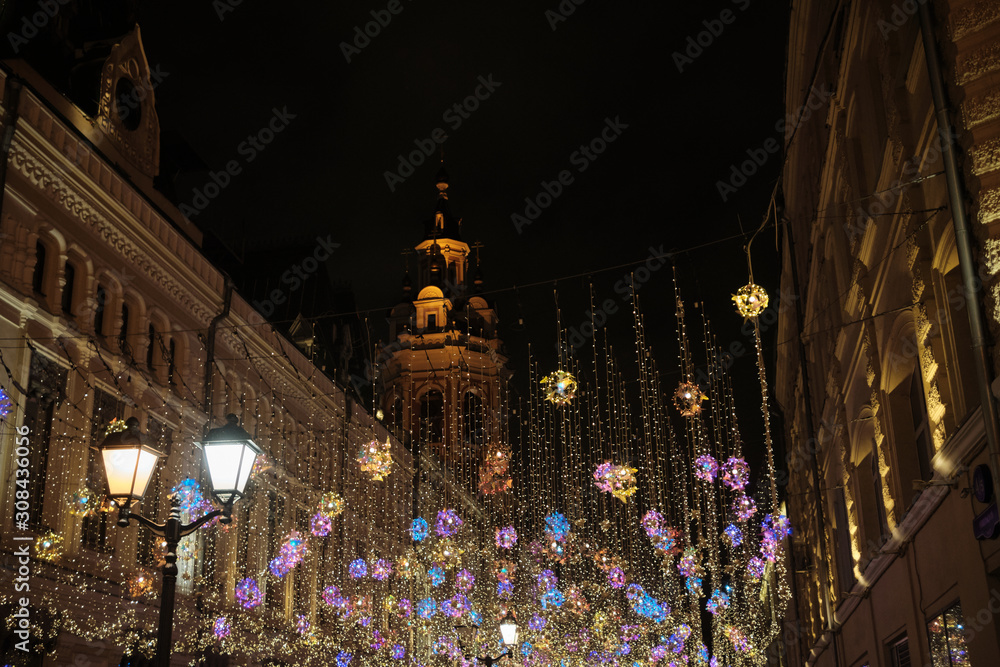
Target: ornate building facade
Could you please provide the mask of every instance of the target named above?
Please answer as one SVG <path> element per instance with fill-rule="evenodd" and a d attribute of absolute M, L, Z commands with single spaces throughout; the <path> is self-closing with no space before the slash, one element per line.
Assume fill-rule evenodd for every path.
<path fill-rule="evenodd" d="M 232 655 L 230 664 L 305 664 L 336 619 L 319 592 L 346 578 L 346 561 L 400 555 L 410 516 L 410 455 L 379 422 L 261 317 L 201 251 L 201 233 L 154 188 L 159 138 L 154 89 L 137 26 L 118 40 L 93 83 L 100 102 L 92 111 L 74 103 L 23 61 L 9 61 L 0 74 L 3 151 L 0 172 L 0 384 L 10 399 L 0 425 L 0 502 L 6 522 L 0 532 L 0 585 L 5 619 L 14 609 L 19 547 L 31 540 L 30 573 L 31 632 L 28 655 L 14 647 L 21 639 L 6 626 L 3 643 L 3 664 L 90 665 L 145 664 L 157 618 L 159 544 L 147 529 L 117 527 L 108 509 L 80 512 L 85 487 L 102 497 L 106 481 L 97 451 L 110 420 L 135 417 L 165 452 L 140 510 L 151 518 L 165 519 L 170 489 L 208 490 L 202 456 L 192 444 L 232 412 L 266 452 L 266 460 L 251 480 L 248 495 L 235 505 L 233 525 L 204 528 L 181 542 L 175 641 L 188 648 L 173 663 L 186 665 L 193 655 Z M 370 441 L 389 439 L 395 470 L 380 483 L 359 470 L 355 457 Z M 17 428 L 28 430 L 28 525 L 12 523 L 24 487 L 15 479 Z M 308 538 L 308 553 L 290 573 L 278 578 L 268 568 L 293 530 Z M 326 492 L 337 492 L 347 505 L 327 536 L 310 535 L 310 521 Z M 254 579 L 264 597 L 261 606 L 245 611 L 234 602 L 238 581 Z M 206 630 L 218 616 L 233 620 L 230 648 L 224 651 Z M 45 551 L 42 536 L 56 546 Z"/>
<path fill-rule="evenodd" d="M 783 178 L 785 236 L 781 291 L 797 295 L 793 306 L 780 308 L 776 394 L 788 424 L 788 497 L 793 526 L 795 602 L 788 612 L 784 664 L 837 666 L 1000 665 L 1000 545 L 996 538 L 992 484 L 975 484 L 990 461 L 969 308 L 981 304 L 993 340 L 1000 331 L 1000 226 L 1000 4 L 986 1 L 842 2 L 796 2 L 792 8 L 786 90 L 788 117 L 777 125 L 788 147 Z M 973 241 L 972 266 L 956 238 L 956 222 L 967 218 Z M 998 376 L 998 348 L 992 343 L 983 368 L 989 379 Z M 965 264 L 977 278 L 978 290 L 968 294 L 961 274 Z M 933 84 L 941 80 L 947 107 L 937 114 Z M 958 169 L 949 174 L 949 149 L 957 155 Z"/>

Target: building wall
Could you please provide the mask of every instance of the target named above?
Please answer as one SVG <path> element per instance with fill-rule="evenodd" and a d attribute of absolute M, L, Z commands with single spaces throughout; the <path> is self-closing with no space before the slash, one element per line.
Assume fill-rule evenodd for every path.
<path fill-rule="evenodd" d="M 86 520 L 69 512 L 71 496 L 87 484 L 103 494 L 104 475 L 93 451 L 111 417 L 138 417 L 144 431 L 160 430 L 171 454 L 160 465 L 160 481 L 143 502 L 142 511 L 166 518 L 168 490 L 187 476 L 198 479 L 207 495 L 207 477 L 195 442 L 232 412 L 265 450 L 269 465 L 251 481 L 248 497 L 236 503 L 234 525 L 201 530 L 183 544 L 175 640 L 190 632 L 193 620 L 233 612 L 235 583 L 243 576 L 257 577 L 268 601 L 254 619 L 288 633 L 287 620 L 303 614 L 317 627 L 328 628 L 333 620 L 316 596 L 325 585 L 340 582 L 349 559 L 400 555 L 409 521 L 412 467 L 409 453 L 393 440 L 394 475 L 376 483 L 359 471 L 354 457 L 371 439 L 387 440 L 387 430 L 270 326 L 239 294 L 233 294 L 228 315 L 217 321 L 214 359 L 207 375 L 209 328 L 223 309 L 227 278 L 200 253 L 198 232 L 152 188 L 121 143 L 129 139 L 112 117 L 88 118 L 22 65 L 15 74 L 0 72 L 3 130 L 12 132 L 0 216 L 0 381 L 15 405 L 0 427 L 0 517 L 0 589 L 9 593 L 16 568 L 14 536 L 52 531 L 64 538 L 61 556 L 51 563 L 32 560 L 32 603 L 36 621 L 54 617 L 63 626 L 48 646 L 57 650 L 44 664 L 80 664 L 83 655 L 90 665 L 117 664 L 123 650 L 121 632 L 95 636 L 105 619 L 121 617 L 155 630 L 158 602 L 145 596 L 133 601 L 123 592 L 123 583 L 143 567 L 156 574 L 138 527 L 114 527 L 114 514 Z M 32 421 L 31 448 L 46 459 L 44 486 L 34 487 L 31 531 L 11 530 L 15 504 L 15 427 L 24 424 L 29 400 L 40 400 L 30 384 L 33 354 L 47 361 L 64 386 L 52 396 L 52 415 Z M 308 558 L 282 581 L 267 573 L 267 564 L 291 530 L 305 531 L 322 493 L 338 491 L 348 503 L 329 538 L 311 538 Z M 239 665 L 270 657 L 266 653 L 238 658 Z M 68 261 L 75 269 L 65 304 Z M 31 474 L 40 480 L 43 468 L 36 459 Z M 154 104 L 151 88 L 144 105 Z"/>
<path fill-rule="evenodd" d="M 915 2 L 840 3 L 821 1 L 796 3 L 791 12 L 784 134 L 787 154 L 782 185 L 786 228 L 781 291 L 797 297 L 781 310 L 776 393 L 788 425 L 788 499 L 796 534 L 793 540 L 796 601 L 790 608 L 786 636 L 787 665 L 892 665 L 892 644 L 905 637 L 912 664 L 941 664 L 932 656 L 929 623 L 957 601 L 966 619 L 964 639 L 972 665 L 1000 664 L 1000 643 L 991 592 L 997 587 L 998 542 L 973 538 L 972 520 L 987 507 L 968 496 L 971 469 L 987 461 L 966 306 L 945 179 L 942 147 L 952 144 L 960 156 L 983 290 L 973 296 L 983 304 L 992 334 L 1000 330 L 996 252 L 1000 244 L 997 142 L 1000 129 L 1000 8 L 996 2 L 932 2 L 957 137 L 939 136 Z M 818 475 L 813 479 L 811 453 L 816 455 Z M 804 347 L 805 367 L 800 364 L 799 340 Z M 834 613 L 824 611 L 824 591 Z"/>

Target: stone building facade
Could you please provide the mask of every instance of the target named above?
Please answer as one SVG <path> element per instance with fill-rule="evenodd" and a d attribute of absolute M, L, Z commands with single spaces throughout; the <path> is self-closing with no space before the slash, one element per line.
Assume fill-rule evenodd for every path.
<path fill-rule="evenodd" d="M 86 487 L 103 494 L 104 477 L 96 447 L 111 420 L 135 417 L 165 452 L 140 511 L 163 520 L 167 510 L 166 494 L 186 478 L 200 482 L 207 496 L 207 475 L 196 442 L 232 412 L 266 452 L 267 463 L 251 482 L 248 497 L 236 503 L 233 526 L 205 528 L 183 542 L 175 641 L 193 631 L 194 620 L 233 611 L 235 583 L 245 577 L 257 578 L 265 601 L 252 618 L 295 648 L 294 621 L 302 616 L 321 634 L 333 617 L 318 596 L 324 586 L 343 580 L 347 560 L 400 555 L 410 518 L 411 456 L 370 413 L 265 321 L 201 252 L 201 232 L 155 189 L 159 135 L 154 88 L 137 27 L 114 47 L 102 71 L 96 116 L 75 105 L 22 61 L 9 61 L 0 72 L 0 133 L 4 137 L 0 170 L 0 384 L 12 401 L 0 425 L 0 517 L 0 588 L 9 595 L 17 568 L 18 537 L 52 534 L 63 541 L 54 560 L 31 559 L 32 655 L 15 651 L 16 636 L 4 631 L 3 660 L 17 664 L 94 665 L 140 664 L 157 617 L 158 601 L 146 595 L 131 597 L 124 586 L 141 570 L 156 578 L 157 544 L 146 529 L 115 527 L 113 512 L 81 517 L 71 511 L 73 494 Z M 332 490 L 346 499 L 346 509 L 327 538 L 312 538 L 305 560 L 282 580 L 268 574 L 268 565 L 291 530 L 306 535 L 321 495 Z M 29 526 L 12 525 L 17 497 L 14 450 L 17 427 L 30 429 Z M 368 442 L 390 438 L 396 471 L 385 482 L 375 482 L 360 472 L 355 457 Z M 302 664 L 277 648 L 235 658 L 229 664 Z M 107 619 L 122 617 L 114 633 L 93 636 Z M 174 664 L 186 664 L 191 656 L 177 656 Z M 6 618 L 13 600 L 3 599 Z"/>
<path fill-rule="evenodd" d="M 787 496 L 795 533 L 792 538 L 795 602 L 789 609 L 782 664 L 839 666 L 1000 665 L 1000 542 L 976 534 L 990 531 L 989 502 L 977 500 L 973 481 L 976 468 L 989 459 L 968 310 L 973 300 L 982 306 L 993 341 L 1000 332 L 1000 69 L 1000 2 L 966 0 L 839 2 L 819 0 L 792 6 L 786 91 L 788 116 L 775 127 L 788 148 L 782 182 L 785 227 L 781 293 L 797 296 L 780 304 L 776 395 L 788 425 Z M 943 132 L 936 115 L 920 11 L 930 9 L 931 27 L 954 132 Z M 956 206 L 968 213 L 978 288 L 971 296 L 964 289 L 954 221 Z M 945 172 L 948 148 L 957 154 L 962 198 L 951 200 Z M 991 342 L 987 376 L 997 377 L 998 348 Z"/>

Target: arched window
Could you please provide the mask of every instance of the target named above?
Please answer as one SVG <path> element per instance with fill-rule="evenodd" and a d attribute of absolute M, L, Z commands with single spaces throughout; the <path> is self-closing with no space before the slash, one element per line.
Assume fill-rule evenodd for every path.
<path fill-rule="evenodd" d="M 46 247 L 39 239 L 35 245 L 36 255 L 36 260 L 33 272 L 32 281 L 32 287 L 34 292 L 40 295 L 45 295 L 45 279 L 46 257 Z"/>
<path fill-rule="evenodd" d="M 73 298 L 75 283 L 76 270 L 74 265 L 67 261 L 64 268 L 64 285 L 61 297 L 61 309 L 64 314 L 68 316 L 73 316 Z"/>
<path fill-rule="evenodd" d="M 485 440 L 485 436 L 483 406 L 483 402 L 481 397 L 472 392 L 467 392 L 464 397 L 463 402 L 463 443 L 482 446 Z"/>
<path fill-rule="evenodd" d="M 94 331 L 97 336 L 104 336 L 104 313 L 108 298 L 107 292 L 104 286 L 98 284 L 96 292 L 96 298 L 94 320 Z"/>
<path fill-rule="evenodd" d="M 177 348 L 176 347 L 176 339 L 171 338 L 168 345 L 168 352 L 169 354 L 167 372 L 167 380 L 170 385 L 175 385 L 176 361 Z"/>
<path fill-rule="evenodd" d="M 443 441 L 444 412 L 443 395 L 439 390 L 430 390 L 422 397 L 421 404 L 420 437 L 423 441 L 437 443 Z"/>
<path fill-rule="evenodd" d="M 155 347 L 157 343 L 156 338 L 156 332 L 154 324 L 150 323 L 148 327 L 148 337 L 146 355 L 146 365 L 151 373 L 155 373 L 154 364 L 155 354 L 154 356 Z"/>
<path fill-rule="evenodd" d="M 119 347 L 124 354 L 130 354 L 130 350 L 127 338 L 129 331 L 129 308 L 127 304 L 122 302 L 121 313 L 122 320 L 121 327 L 118 338 Z"/>

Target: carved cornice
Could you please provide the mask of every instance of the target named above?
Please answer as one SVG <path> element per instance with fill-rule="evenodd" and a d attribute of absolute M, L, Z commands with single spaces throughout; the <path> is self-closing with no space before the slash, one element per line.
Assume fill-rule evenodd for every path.
<path fill-rule="evenodd" d="M 64 210 L 130 262 L 133 268 L 167 293 L 173 301 L 184 307 L 200 324 L 207 325 L 214 316 L 203 303 L 171 277 L 170 273 L 148 254 L 136 246 L 132 239 L 103 215 L 95 205 L 63 182 L 50 169 L 34 156 L 15 137 L 10 149 L 10 165 L 53 204 Z"/>

